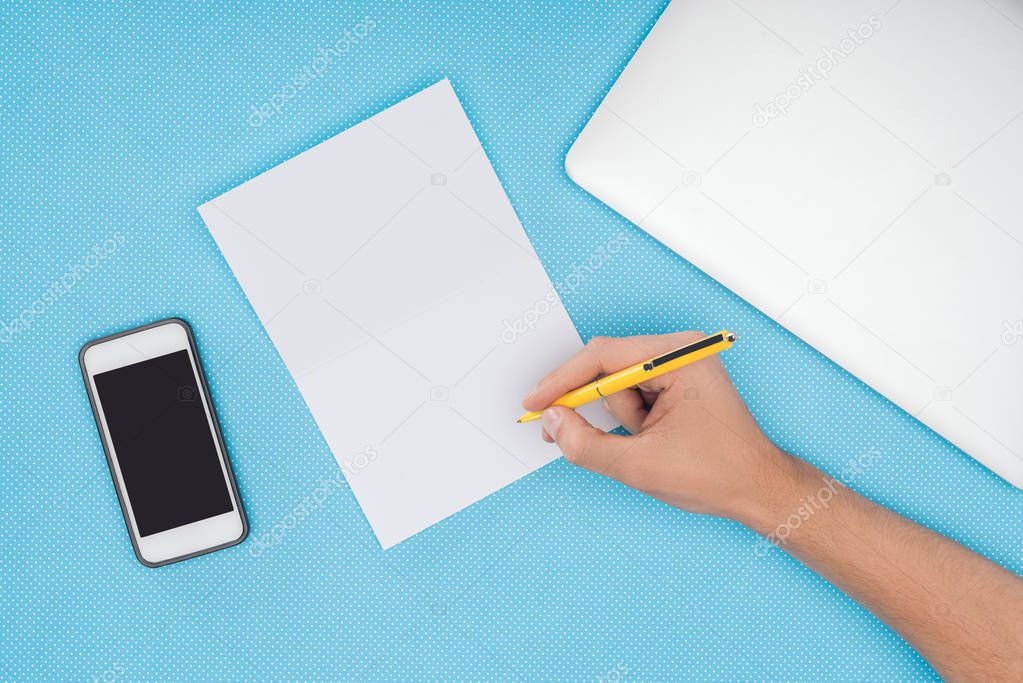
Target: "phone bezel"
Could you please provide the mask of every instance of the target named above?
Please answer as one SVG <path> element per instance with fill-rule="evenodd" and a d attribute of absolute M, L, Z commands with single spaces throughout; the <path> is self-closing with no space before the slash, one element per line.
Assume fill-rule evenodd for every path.
<path fill-rule="evenodd" d="M 248 525 L 219 424 L 198 354 L 190 325 L 182 318 L 170 318 L 90 341 L 79 352 L 79 362 L 117 496 L 135 553 L 140 562 L 149 567 L 158 567 L 238 544 L 248 535 Z M 187 351 L 197 380 L 199 397 L 205 410 L 233 506 L 233 511 L 144 537 L 140 535 L 121 474 L 119 465 L 93 378 L 96 374 L 181 350 Z"/>

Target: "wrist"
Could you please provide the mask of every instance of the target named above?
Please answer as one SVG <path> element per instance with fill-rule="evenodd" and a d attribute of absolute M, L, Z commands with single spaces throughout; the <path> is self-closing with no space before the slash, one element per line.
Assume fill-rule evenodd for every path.
<path fill-rule="evenodd" d="M 766 536 L 772 533 L 792 514 L 796 514 L 802 500 L 813 490 L 820 488 L 825 478 L 821 471 L 769 443 L 769 456 L 758 461 L 759 467 L 752 478 L 749 493 L 741 503 L 732 518 L 760 534 Z"/>

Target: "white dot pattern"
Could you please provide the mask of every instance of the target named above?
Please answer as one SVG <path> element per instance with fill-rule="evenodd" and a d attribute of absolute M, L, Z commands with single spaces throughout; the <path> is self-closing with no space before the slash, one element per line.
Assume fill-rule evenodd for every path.
<path fill-rule="evenodd" d="M 724 360 L 758 420 L 780 445 L 834 474 L 872 448 L 883 456 L 852 483 L 872 498 L 967 544 L 1016 572 L 1023 571 L 1021 494 L 576 187 L 562 171 L 565 151 L 666 4 L 664 0 L 572 3 L 398 3 L 122 4 L 95 0 L 88 3 L 27 3 L 3 8 L 0 46 L 0 321 L 28 320 L 15 333 L 0 327 L 3 387 L 0 561 L 2 678 L 19 680 L 496 679 L 561 680 L 930 679 L 934 672 L 901 639 L 831 586 L 779 551 L 757 554 L 754 534 L 726 521 L 687 515 L 560 460 L 384 554 L 345 484 L 332 485 L 320 504 L 302 502 L 339 473 L 298 392 L 199 218 L 195 206 L 444 77 L 449 77 L 553 281 L 560 282 L 621 233 L 628 245 L 562 294 L 584 337 L 729 327 L 741 336 Z M 251 525 L 251 538 L 240 546 L 154 571 L 140 565 L 131 551 L 77 366 L 77 350 L 89 339 L 175 314 L 193 322 Z M 279 94 L 277 112 L 253 125 L 253 112 Z M 316 61 L 321 49 L 341 46 L 327 65 Z M 373 27 L 363 36 L 348 34 L 368 17 Z"/>

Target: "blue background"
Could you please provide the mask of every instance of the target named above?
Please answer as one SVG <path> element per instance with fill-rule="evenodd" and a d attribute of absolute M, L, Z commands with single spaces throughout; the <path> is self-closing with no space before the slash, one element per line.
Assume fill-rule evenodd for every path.
<path fill-rule="evenodd" d="M 332 485 L 326 498 L 297 520 L 289 514 L 339 471 L 287 372 L 197 214 L 194 207 L 444 77 L 449 77 L 549 274 L 557 282 L 624 230 L 629 245 L 563 298 L 583 337 L 730 327 L 744 340 L 724 360 L 758 420 L 777 443 L 835 475 L 873 448 L 882 456 L 850 484 L 865 494 L 974 548 L 1016 572 L 1023 571 L 1021 494 L 572 184 L 562 170 L 566 150 L 667 3 L 646 1 L 627 3 L 336 3 L 124 5 L 120 3 L 4 2 L 0 12 L 0 320 L 10 323 L 114 234 L 125 240 L 0 346 L 2 384 L 0 529 L 2 678 L 91 680 L 309 678 L 731 679 L 913 679 L 934 677 L 930 667 L 897 636 L 842 594 L 778 550 L 759 554 L 754 534 L 728 521 L 687 515 L 560 460 L 389 551 L 381 552 L 348 487 Z M 254 535 L 241 546 L 155 571 L 139 565 L 131 551 L 77 366 L 77 349 L 91 338 L 176 314 L 194 325 Z M 376 26 L 259 127 L 250 122 L 252 112 L 367 16 Z M 254 543 L 286 520 L 290 528 L 276 543 Z"/>

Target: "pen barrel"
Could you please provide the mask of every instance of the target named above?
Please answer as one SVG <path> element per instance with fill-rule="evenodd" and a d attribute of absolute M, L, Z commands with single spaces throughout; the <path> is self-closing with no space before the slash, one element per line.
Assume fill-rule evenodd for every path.
<path fill-rule="evenodd" d="M 570 408 L 576 408 L 588 403 L 601 399 L 601 394 L 597 388 L 597 382 L 593 382 L 570 392 L 555 401 L 552 405 L 557 406 L 562 406 Z"/>
<path fill-rule="evenodd" d="M 602 397 L 610 396 L 623 390 L 634 387 L 639 383 L 653 376 L 652 373 L 645 371 L 641 364 L 612 374 L 598 380 L 595 383 L 597 390 Z"/>
<path fill-rule="evenodd" d="M 602 378 L 568 393 L 555 401 L 552 405 L 575 408 L 611 395 L 634 385 L 650 373 L 644 372 L 641 366 L 635 366 Z"/>

